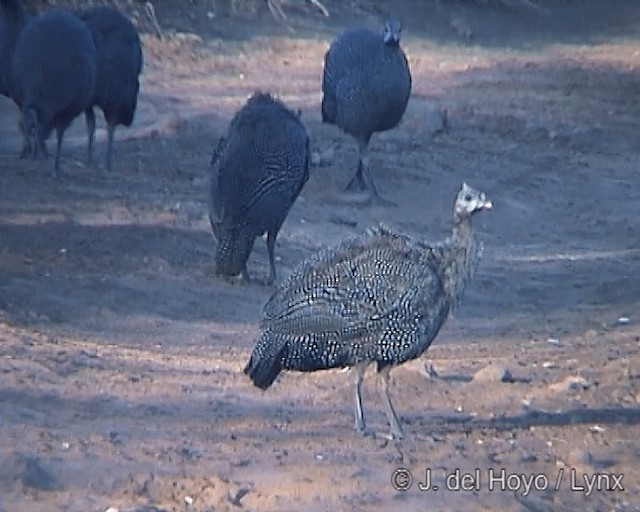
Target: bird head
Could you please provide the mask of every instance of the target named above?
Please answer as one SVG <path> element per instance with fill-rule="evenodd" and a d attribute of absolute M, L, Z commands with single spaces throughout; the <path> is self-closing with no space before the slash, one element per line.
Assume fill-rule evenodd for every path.
<path fill-rule="evenodd" d="M 402 28 L 400 22 L 397 20 L 392 18 L 385 23 L 383 39 L 384 39 L 385 44 L 399 44 L 401 36 Z"/>
<path fill-rule="evenodd" d="M 456 223 L 469 218 L 475 213 L 482 210 L 488 210 L 492 208 L 492 202 L 486 198 L 485 194 L 476 190 L 464 183 L 463 182 L 461 189 L 457 195 L 454 204 L 454 218 Z"/>

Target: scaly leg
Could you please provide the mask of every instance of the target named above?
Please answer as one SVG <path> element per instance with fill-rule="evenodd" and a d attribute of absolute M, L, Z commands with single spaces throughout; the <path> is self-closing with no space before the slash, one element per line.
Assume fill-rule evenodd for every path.
<path fill-rule="evenodd" d="M 361 385 L 363 381 L 365 370 L 369 363 L 367 362 L 357 363 L 353 368 L 354 397 L 355 407 L 355 429 L 359 432 L 364 432 L 365 428 L 365 424 L 363 414 L 361 394 Z"/>
<path fill-rule="evenodd" d="M 370 173 L 370 169 L 368 153 L 368 146 L 370 137 L 358 140 L 359 148 L 359 156 L 358 167 L 355 175 L 347 187 L 347 191 L 370 191 L 370 203 L 385 206 L 397 206 L 395 203 L 382 197 L 378 192 Z"/>
<path fill-rule="evenodd" d="M 60 163 L 61 149 L 64 132 L 66 127 L 56 126 L 56 133 L 57 139 L 56 152 L 54 162 L 53 172 L 52 173 L 54 177 L 61 177 L 62 173 L 60 167 Z"/>
<path fill-rule="evenodd" d="M 87 127 L 88 137 L 87 162 L 88 166 L 92 164 L 93 156 L 93 147 L 95 132 L 95 116 L 94 112 L 93 107 L 90 107 L 85 110 L 85 118 Z"/>
<path fill-rule="evenodd" d="M 404 433 L 396 414 L 391 402 L 388 389 L 389 387 L 389 378 L 391 366 L 387 366 L 380 370 L 380 381 L 382 394 L 385 404 L 386 413 L 390 424 L 390 430 L 391 438 L 400 439 L 404 439 Z"/>
<path fill-rule="evenodd" d="M 274 252 L 277 233 L 277 229 L 268 231 L 267 240 L 267 245 L 269 260 L 270 272 L 267 284 L 272 286 L 275 281 L 276 277 L 275 261 Z"/>
<path fill-rule="evenodd" d="M 115 127 L 116 125 L 112 123 L 108 123 L 107 128 L 107 133 L 108 137 L 107 142 L 106 165 L 107 172 L 112 170 L 112 160 L 113 144 Z"/>

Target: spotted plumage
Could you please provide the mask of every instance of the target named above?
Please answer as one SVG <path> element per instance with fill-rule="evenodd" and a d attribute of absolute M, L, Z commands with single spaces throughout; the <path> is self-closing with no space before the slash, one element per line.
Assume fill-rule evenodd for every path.
<path fill-rule="evenodd" d="M 224 137 L 219 140 L 211 161 L 210 204 L 210 220 L 213 234 L 218 243 L 216 258 L 216 269 L 218 273 L 233 276 L 241 274 L 247 279 L 246 263 L 256 238 L 266 232 L 270 267 L 269 282 L 273 282 L 276 276 L 274 252 L 276 237 L 290 209 L 309 177 L 309 140 L 305 129 L 298 116 L 269 94 L 257 93 L 250 98 L 245 106 L 236 113 Z"/>
<path fill-rule="evenodd" d="M 390 20 L 385 25 L 384 32 L 380 33 L 364 28 L 350 29 L 341 34 L 331 45 L 325 57 L 322 88 L 323 94 L 321 109 L 323 122 L 334 124 L 357 140 L 359 147 L 359 159 L 356 173 L 347 189 L 370 190 L 373 199 L 384 203 L 377 191 L 369 172 L 368 155 L 369 141 L 374 133 L 392 129 L 398 125 L 406 110 L 411 91 L 412 80 L 408 62 L 400 45 L 401 25 L 395 20 Z"/>
<path fill-rule="evenodd" d="M 464 184 L 454 203 L 454 226 L 452 236 L 441 244 L 433 246 L 382 226 L 370 230 L 362 236 L 345 241 L 336 247 L 320 251 L 301 263 L 265 305 L 260 335 L 245 370 L 257 387 L 267 389 L 282 370 L 310 371 L 350 366 L 355 368 L 356 429 L 364 430 L 360 393 L 360 385 L 366 365 L 375 362 L 381 375 L 385 402 L 393 436 L 402 437 L 402 431 L 390 401 L 387 390 L 389 370 L 393 367 L 420 356 L 433 341 L 450 312 L 460 299 L 465 285 L 475 269 L 481 250 L 471 231 L 471 216 L 479 210 L 491 208 L 491 203 L 480 193 Z"/>

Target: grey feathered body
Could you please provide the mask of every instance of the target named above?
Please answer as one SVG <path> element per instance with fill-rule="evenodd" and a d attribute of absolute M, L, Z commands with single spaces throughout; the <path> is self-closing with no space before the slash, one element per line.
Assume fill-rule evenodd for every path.
<path fill-rule="evenodd" d="M 349 240 L 335 248 L 324 250 L 312 256 L 300 265 L 266 304 L 261 334 L 245 370 L 257 386 L 266 389 L 282 369 L 306 371 L 348 366 L 367 361 L 376 361 L 379 371 L 387 366 L 397 365 L 420 356 L 430 345 L 461 296 L 465 285 L 475 269 L 481 249 L 467 224 L 456 227 L 452 236 L 440 245 L 432 246 L 381 226 L 361 237 Z"/>
<path fill-rule="evenodd" d="M 369 139 L 373 133 L 392 129 L 399 123 L 406 109 L 411 90 L 411 76 L 407 60 L 403 51 L 396 41 L 385 43 L 381 34 L 367 29 L 362 28 L 345 31 L 331 46 L 325 57 L 323 84 L 322 117 L 323 121 L 337 125 L 347 133 L 358 139 Z"/>
<path fill-rule="evenodd" d="M 216 261 L 218 274 L 236 275 L 243 271 L 256 238 L 269 231 L 274 240 L 290 209 L 309 177 L 309 140 L 305 129 L 298 116 L 268 94 L 256 93 L 234 117 L 225 136 L 220 139 L 211 161 L 211 195 L 210 212 L 212 228 L 218 243 Z"/>

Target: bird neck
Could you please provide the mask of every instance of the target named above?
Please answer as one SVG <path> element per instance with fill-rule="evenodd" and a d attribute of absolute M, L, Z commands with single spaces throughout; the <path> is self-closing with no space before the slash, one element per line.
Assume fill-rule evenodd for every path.
<path fill-rule="evenodd" d="M 447 239 L 443 270 L 444 274 L 443 284 L 452 308 L 456 306 L 462 297 L 466 285 L 474 273 L 481 254 L 482 246 L 475 238 L 471 228 L 471 220 L 468 216 L 464 218 L 455 218 L 453 230 L 451 236 Z"/>

